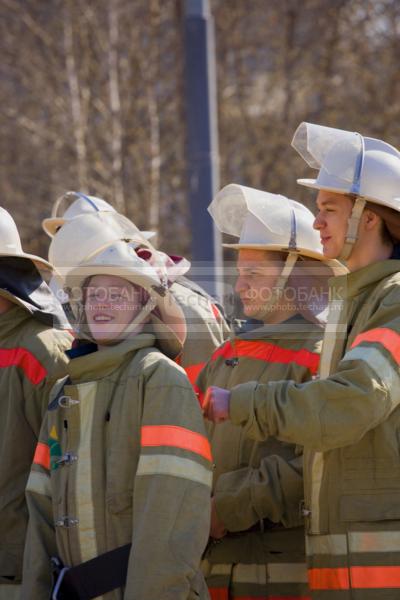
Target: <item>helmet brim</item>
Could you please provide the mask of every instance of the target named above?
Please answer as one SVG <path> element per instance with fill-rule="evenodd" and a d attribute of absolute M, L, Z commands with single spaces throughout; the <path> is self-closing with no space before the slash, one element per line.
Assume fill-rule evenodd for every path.
<path fill-rule="evenodd" d="M 295 250 L 291 248 L 279 245 L 267 244 L 245 244 L 238 243 L 236 244 L 223 244 L 223 247 L 235 249 L 235 250 L 248 249 L 271 251 L 281 252 L 288 253 L 292 253 L 311 258 L 325 262 L 331 260 L 322 254 L 315 252 L 309 249 L 302 248 L 298 248 Z"/>
<path fill-rule="evenodd" d="M 317 179 L 297 179 L 297 184 L 313 189 L 332 192 L 333 193 L 349 195 L 351 194 L 351 192 L 342 188 L 338 188 L 326 186 L 321 185 L 317 183 Z M 396 208 L 392 205 L 379 199 L 369 196 L 361 194 L 356 195 L 362 198 L 369 202 L 377 205 L 386 207 L 396 211 Z M 400 211 L 400 199 L 399 201 L 398 213 Z"/>
<path fill-rule="evenodd" d="M 15 253 L 11 254 L 0 252 L 0 257 L 21 258 L 27 259 L 33 262 L 38 269 L 39 270 L 53 271 L 53 265 L 44 259 L 35 255 L 30 254 L 24 252 L 16 254 Z"/>

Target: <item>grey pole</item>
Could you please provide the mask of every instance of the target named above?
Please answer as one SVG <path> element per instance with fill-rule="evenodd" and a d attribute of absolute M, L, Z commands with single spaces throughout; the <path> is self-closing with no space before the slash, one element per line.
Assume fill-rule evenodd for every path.
<path fill-rule="evenodd" d="M 216 77 L 214 31 L 214 26 L 208 0 L 185 0 L 184 33 L 186 89 L 187 141 L 188 187 L 192 234 L 192 248 L 193 278 L 204 286 L 212 294 L 222 298 L 222 257 L 221 236 L 214 226 L 211 218 L 206 208 L 219 188 L 219 162 L 217 116 Z"/>

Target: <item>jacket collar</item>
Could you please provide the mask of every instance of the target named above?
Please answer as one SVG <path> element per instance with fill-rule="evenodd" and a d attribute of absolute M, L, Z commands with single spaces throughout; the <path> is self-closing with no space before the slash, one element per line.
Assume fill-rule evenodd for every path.
<path fill-rule="evenodd" d="M 355 271 L 332 278 L 330 281 L 331 288 L 335 289 L 336 297 L 339 295 L 343 298 L 349 298 L 354 297 L 368 290 L 368 288 L 374 288 L 378 283 L 391 275 L 400 271 L 400 260 L 394 260 L 392 259 L 372 264 Z"/>
<path fill-rule="evenodd" d="M 31 315 L 26 310 L 16 305 L 11 308 L 11 309 L 4 313 L 0 315 L 0 339 L 4 340 L 10 337 L 15 334 L 18 329 L 27 321 L 32 319 Z"/>
<path fill-rule="evenodd" d="M 113 346 L 109 346 L 101 350 L 96 350 L 88 354 L 74 358 L 69 362 L 66 368 L 67 373 L 73 383 L 79 381 L 88 381 L 100 379 L 109 374 L 120 366 L 128 357 L 128 355 L 132 355 L 139 350 L 145 348 L 155 346 L 155 336 L 151 334 L 146 334 L 142 333 Z"/>

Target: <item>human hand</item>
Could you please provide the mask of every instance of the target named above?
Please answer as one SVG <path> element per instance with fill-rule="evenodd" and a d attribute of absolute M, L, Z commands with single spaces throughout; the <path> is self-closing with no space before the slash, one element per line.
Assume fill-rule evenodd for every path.
<path fill-rule="evenodd" d="M 216 511 L 215 500 L 214 496 L 211 499 L 211 512 L 210 533 L 210 537 L 217 539 L 221 539 L 226 535 L 227 531 L 225 527 L 221 521 L 220 521 Z"/>
<path fill-rule="evenodd" d="M 203 414 L 207 419 L 216 423 L 220 423 L 229 419 L 230 391 L 216 386 L 209 386 L 206 391 L 203 406 Z"/>

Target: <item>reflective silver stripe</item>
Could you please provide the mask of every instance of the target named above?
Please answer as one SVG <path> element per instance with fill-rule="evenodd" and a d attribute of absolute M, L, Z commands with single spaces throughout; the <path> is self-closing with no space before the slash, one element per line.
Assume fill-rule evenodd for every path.
<path fill-rule="evenodd" d="M 347 555 L 347 540 L 345 534 L 332 534 L 330 535 L 306 535 L 306 554 L 309 556 L 320 554 L 327 555 Z"/>
<path fill-rule="evenodd" d="M 319 532 L 320 528 L 319 524 L 320 512 L 320 495 L 322 483 L 324 464 L 324 454 L 321 452 L 315 452 L 312 457 L 311 468 L 311 494 L 309 511 L 311 511 L 310 522 L 311 531 Z"/>
<path fill-rule="evenodd" d="M 212 472 L 200 464 L 190 459 L 167 454 L 161 455 L 141 455 L 139 461 L 136 475 L 138 476 L 162 474 L 191 480 L 205 485 L 211 488 L 212 478 Z"/>
<path fill-rule="evenodd" d="M 308 556 L 320 554 L 325 555 L 345 555 L 349 552 L 360 553 L 398 552 L 400 545 L 400 531 L 375 531 L 371 532 L 350 532 L 347 534 L 315 535 L 317 536 L 306 535 L 306 553 Z"/>
<path fill-rule="evenodd" d="M 231 572 L 232 568 L 232 564 L 212 564 L 211 566 L 210 575 L 215 576 L 229 576 Z"/>
<path fill-rule="evenodd" d="M 349 547 L 351 552 L 363 553 L 376 552 L 394 552 L 398 553 L 400 546 L 400 531 L 376 531 L 374 532 L 353 532 L 349 534 Z"/>
<path fill-rule="evenodd" d="M 51 487 L 50 476 L 46 473 L 34 471 L 31 471 L 27 482 L 26 491 L 37 493 L 51 498 Z"/>
<path fill-rule="evenodd" d="M 269 581 L 272 583 L 308 583 L 307 570 L 306 563 L 268 563 L 268 569 Z"/>
<path fill-rule="evenodd" d="M 75 464 L 76 472 L 76 486 L 75 490 L 77 511 L 77 517 L 79 521 L 79 526 L 77 529 L 80 545 L 82 562 L 98 556 L 98 552 L 95 529 L 94 508 L 94 500 L 92 486 L 92 471 L 91 448 L 94 412 L 97 386 L 96 381 L 78 385 L 78 390 L 80 402 L 79 406 L 80 424 L 79 458 Z"/>
<path fill-rule="evenodd" d="M 389 359 L 377 348 L 370 346 L 356 346 L 344 355 L 341 361 L 361 360 L 367 363 L 370 368 L 376 373 L 377 379 L 383 382 L 390 390 L 390 394 L 391 400 L 396 406 L 400 400 L 400 376 L 398 370 L 394 367 Z"/>
<path fill-rule="evenodd" d="M 347 327 L 340 323 L 340 320 L 344 305 L 342 299 L 335 299 L 330 301 L 329 308 L 328 321 L 325 328 L 321 356 L 320 361 L 319 374 L 321 379 L 328 377 L 331 371 L 334 352 L 338 342 L 338 334 L 341 333 L 340 339 L 342 340 L 347 331 Z"/>
<path fill-rule="evenodd" d="M 344 326 L 340 322 L 344 304 L 342 299 L 335 299 L 330 302 L 329 309 L 328 322 L 325 329 L 321 356 L 320 360 L 319 375 L 321 379 L 327 378 L 331 372 L 334 353 L 339 339 L 343 339 L 345 332 Z M 322 483 L 324 464 L 324 456 L 322 452 L 315 452 L 312 458 L 310 473 L 310 504 L 309 508 L 311 512 L 310 519 L 310 527 L 312 532 L 318 532 L 320 528 L 320 496 Z M 337 337 L 340 331 L 341 336 Z"/>

